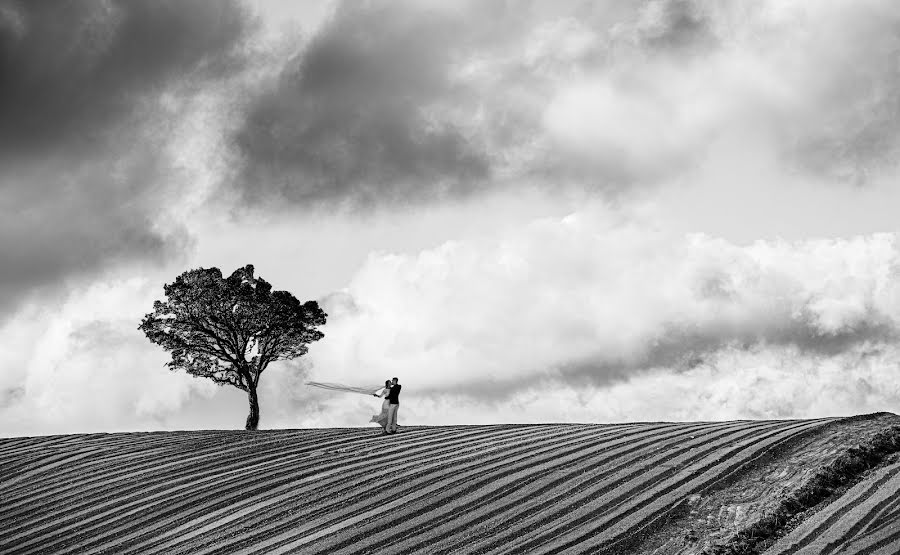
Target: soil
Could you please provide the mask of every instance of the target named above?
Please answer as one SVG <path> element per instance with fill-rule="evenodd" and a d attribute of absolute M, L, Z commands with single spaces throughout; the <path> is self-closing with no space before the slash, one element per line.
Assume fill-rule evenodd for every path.
<path fill-rule="evenodd" d="M 889 453 L 870 459 L 871 464 L 856 469 L 852 474 L 831 479 L 834 484 L 815 499 L 807 495 L 811 485 L 820 483 L 823 475 L 840 459 L 855 451 L 864 450 L 893 426 L 900 426 L 900 416 L 887 413 L 879 413 L 836 422 L 758 461 L 735 478 L 708 491 L 691 496 L 683 507 L 655 530 L 643 537 L 634 552 L 657 555 L 687 555 L 752 554 L 761 553 L 776 540 L 823 507 L 836 499 L 850 487 L 893 458 Z M 793 501 L 799 496 L 814 504 L 808 506 Z"/>

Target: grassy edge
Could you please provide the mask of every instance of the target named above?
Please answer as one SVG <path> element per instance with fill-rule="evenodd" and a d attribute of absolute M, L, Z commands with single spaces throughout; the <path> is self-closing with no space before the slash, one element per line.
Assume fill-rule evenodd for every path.
<path fill-rule="evenodd" d="M 853 447 L 829 464 L 823 467 L 805 483 L 782 500 L 777 508 L 734 535 L 727 543 L 709 547 L 703 550 L 703 555 L 758 555 L 795 527 L 804 519 L 814 513 L 811 509 L 820 505 L 824 506 L 864 479 L 867 471 L 880 465 L 889 455 L 900 452 L 900 425 L 894 425 L 874 435 L 870 441 Z"/>

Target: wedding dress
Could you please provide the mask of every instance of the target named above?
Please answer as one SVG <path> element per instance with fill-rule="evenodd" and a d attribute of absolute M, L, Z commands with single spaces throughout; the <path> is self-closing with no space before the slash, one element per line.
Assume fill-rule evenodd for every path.
<path fill-rule="evenodd" d="M 384 428 L 386 426 L 388 418 L 388 412 L 390 404 L 388 399 L 386 397 L 382 404 L 381 413 L 371 416 L 370 422 L 376 423 Z"/>

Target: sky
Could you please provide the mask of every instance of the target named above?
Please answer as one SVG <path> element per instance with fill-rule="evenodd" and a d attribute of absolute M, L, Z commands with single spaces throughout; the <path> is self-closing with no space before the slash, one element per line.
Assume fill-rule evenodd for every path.
<path fill-rule="evenodd" d="M 310 388 L 306 380 L 370 386 L 397 375 L 403 385 L 400 425 L 808 418 L 900 410 L 900 239 L 895 210 L 900 204 L 900 4 L 889 0 L 717 2 L 696 0 L 479 2 L 463 1 L 104 0 L 55 3 L 0 1 L 0 436 L 186 429 L 242 429 L 247 412 L 246 393 L 166 369 L 167 353 L 136 329 L 166 284 L 187 269 L 217 267 L 227 274 L 250 263 L 275 288 L 318 303 L 329 314 L 323 338 L 298 360 L 273 364 L 260 379 L 261 429 L 365 426 L 381 402 L 366 396 Z"/>

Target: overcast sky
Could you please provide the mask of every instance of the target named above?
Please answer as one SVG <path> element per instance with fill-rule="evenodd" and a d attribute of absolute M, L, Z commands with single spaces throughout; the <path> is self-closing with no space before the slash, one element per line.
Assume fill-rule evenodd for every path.
<path fill-rule="evenodd" d="M 226 274 L 249 263 L 276 288 L 319 302 L 329 315 L 324 337 L 300 360 L 270 367 L 261 377 L 261 428 L 364 426 L 380 404 L 371 397 L 309 389 L 306 379 L 367 386 L 397 375 L 404 386 L 400 423 L 600 422 L 814 417 L 900 410 L 900 248 L 897 209 L 900 204 L 900 4 L 890 0 L 718 2 L 696 0 L 499 2 L 465 1 L 89 1 L 52 3 L 0 0 L 0 435 L 242 427 L 247 411 L 246 394 L 166 370 L 167 354 L 136 329 L 165 284 L 190 268 L 217 266 Z"/>

